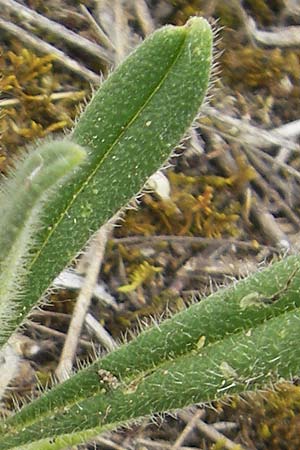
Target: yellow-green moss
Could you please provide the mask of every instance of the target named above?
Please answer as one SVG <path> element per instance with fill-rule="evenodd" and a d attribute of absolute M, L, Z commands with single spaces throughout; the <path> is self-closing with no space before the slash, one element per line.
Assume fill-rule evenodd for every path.
<path fill-rule="evenodd" d="M 77 113 L 76 106 L 88 93 L 87 85 L 77 84 L 72 80 L 71 88 L 66 89 L 67 83 L 71 81 L 71 76 L 53 70 L 54 55 L 38 56 L 33 52 L 23 47 L 18 42 L 12 41 L 10 51 L 0 47 L 0 107 L 1 111 L 0 120 L 1 142 L 1 170 L 4 170 L 11 156 L 21 147 L 37 139 L 54 132 L 61 132 L 66 128 L 70 127 Z"/>
<path fill-rule="evenodd" d="M 285 74 L 295 80 L 299 80 L 300 70 L 299 56 L 293 51 L 288 50 L 284 51 L 277 48 L 268 50 L 250 46 L 251 45 L 244 46 L 239 44 L 235 47 L 228 48 L 222 56 L 220 61 L 222 68 L 222 78 L 236 90 L 238 91 L 256 88 L 266 88 L 271 92 L 277 90 Z M 223 45 L 226 47 L 226 43 Z"/>
<path fill-rule="evenodd" d="M 241 163 L 238 172 L 230 177 L 225 177 L 213 175 L 194 177 L 188 176 L 182 173 L 169 172 L 168 176 L 171 187 L 171 198 L 166 200 L 147 194 L 141 199 L 144 207 L 136 211 L 128 211 L 122 228 L 116 231 L 117 236 L 121 236 L 124 232 L 128 235 L 135 234 L 147 236 L 157 234 L 191 235 L 195 236 L 210 237 L 239 236 L 239 218 L 243 207 L 237 199 L 236 194 L 249 180 L 253 179 L 255 174 L 253 169 Z"/>
<path fill-rule="evenodd" d="M 300 387 L 292 384 L 285 383 L 278 386 L 276 390 L 263 393 L 252 394 L 249 401 L 241 400 L 235 398 L 233 407 L 240 427 L 240 432 L 243 437 L 244 445 L 247 445 L 247 439 L 249 439 L 248 445 L 254 442 L 262 450 L 288 450 L 300 448 Z"/>

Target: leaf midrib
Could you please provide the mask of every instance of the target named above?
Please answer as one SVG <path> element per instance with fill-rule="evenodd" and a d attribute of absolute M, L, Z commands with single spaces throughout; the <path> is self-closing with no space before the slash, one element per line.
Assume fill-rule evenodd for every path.
<path fill-rule="evenodd" d="M 171 63 L 169 67 L 166 72 L 153 90 L 149 97 L 124 127 L 111 145 L 92 171 L 81 183 L 76 193 L 74 193 L 71 200 L 61 214 L 57 221 L 53 225 L 47 236 L 45 238 L 42 244 L 29 265 L 29 270 L 31 270 L 40 256 L 43 250 L 49 241 L 51 237 L 59 225 L 62 221 L 66 214 L 80 194 L 86 185 L 89 184 L 97 172 L 99 168 L 103 163 L 109 156 L 122 137 L 127 131 L 130 127 L 141 115 L 143 111 L 160 88 L 168 76 L 178 60 L 186 41 L 188 35 L 187 31 L 181 45 L 178 47 L 178 52 L 174 59 Z"/>

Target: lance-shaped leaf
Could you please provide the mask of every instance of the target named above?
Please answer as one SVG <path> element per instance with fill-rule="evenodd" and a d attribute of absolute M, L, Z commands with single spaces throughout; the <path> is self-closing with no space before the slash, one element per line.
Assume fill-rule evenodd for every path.
<path fill-rule="evenodd" d="M 220 290 L 156 326 L 146 330 L 130 342 L 121 346 L 117 349 L 80 371 L 65 382 L 54 387 L 39 398 L 24 407 L 17 413 L 6 421 L 6 426 L 11 428 L 22 427 L 42 417 L 50 417 L 53 410 L 62 411 L 89 396 L 99 393 L 103 387 L 99 381 L 99 370 L 107 372 L 120 381 L 125 379 L 129 382 L 160 365 L 167 360 L 173 360 L 179 356 L 201 350 L 226 336 L 243 331 L 247 333 L 260 324 L 284 313 L 300 307 L 299 291 L 300 287 L 300 256 L 292 255 L 226 288 Z M 245 307 L 245 298 L 256 296 L 256 303 Z"/>
<path fill-rule="evenodd" d="M 300 347 L 296 344 L 300 337 L 300 310 L 296 309 L 264 322 L 250 331 L 237 333 L 224 338 L 211 345 L 178 357 L 143 373 L 129 382 L 121 382 L 119 386 L 112 385 L 105 393 L 96 394 L 78 403 L 74 403 L 60 412 L 54 411 L 49 417 L 15 430 L 11 429 L 9 434 L 0 436 L 0 450 L 16 449 L 29 450 L 60 450 L 70 445 L 82 442 L 107 429 L 146 415 L 179 408 L 194 403 L 213 401 L 229 394 L 237 393 L 269 386 L 283 377 L 286 379 L 298 375 L 300 368 Z"/>
<path fill-rule="evenodd" d="M 205 19 L 193 18 L 183 27 L 167 26 L 156 32 L 137 48 L 119 68 L 107 79 L 93 97 L 90 103 L 79 119 L 71 135 L 71 140 L 89 149 L 87 161 L 54 197 L 43 213 L 43 227 L 31 252 L 31 258 L 26 267 L 27 275 L 22 304 L 18 312 L 17 326 L 55 278 L 85 244 L 91 235 L 117 211 L 126 204 L 141 189 L 148 177 L 164 163 L 191 123 L 197 112 L 206 93 L 211 68 L 212 52 L 212 34 L 210 26 Z"/>

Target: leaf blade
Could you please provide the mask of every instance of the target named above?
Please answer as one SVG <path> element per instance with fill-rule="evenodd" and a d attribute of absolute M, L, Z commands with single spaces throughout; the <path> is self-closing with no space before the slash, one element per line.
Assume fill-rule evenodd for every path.
<path fill-rule="evenodd" d="M 141 189 L 147 178 L 165 162 L 170 153 L 194 118 L 205 95 L 210 74 L 212 53 L 212 35 L 210 27 L 204 19 L 195 18 L 185 27 L 174 27 L 168 26 L 157 32 L 140 46 L 116 72 L 105 82 L 80 119 L 71 136 L 74 141 L 90 149 L 88 161 L 76 176 L 72 184 L 68 184 L 45 211 L 45 227 L 39 238 L 39 243 L 29 267 L 30 273 L 27 285 L 25 311 L 29 310 L 53 280 L 82 247 L 91 235 L 119 209 L 123 206 Z M 141 80 L 146 87 L 143 95 L 139 95 Z M 183 94 L 183 82 L 188 93 Z M 152 128 L 153 120 L 157 126 Z"/>

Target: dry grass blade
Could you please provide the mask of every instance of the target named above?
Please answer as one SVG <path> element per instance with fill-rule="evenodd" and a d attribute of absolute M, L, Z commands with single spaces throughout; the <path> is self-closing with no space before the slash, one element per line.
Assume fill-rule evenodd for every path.
<path fill-rule="evenodd" d="M 49 19 L 29 8 L 13 0 L 0 0 L 0 6 L 6 8 L 11 12 L 17 15 L 23 22 L 26 27 L 28 22 L 41 30 L 54 34 L 58 41 L 62 41 L 76 47 L 85 53 L 87 53 L 98 59 L 106 61 L 110 63 L 112 62 L 111 55 L 107 50 L 102 48 L 91 41 L 68 29 L 62 25 Z"/>
<path fill-rule="evenodd" d="M 89 82 L 95 85 L 99 85 L 100 81 L 100 77 L 90 70 L 86 68 L 79 63 L 67 56 L 65 53 L 53 46 L 18 26 L 1 18 L 0 19 L 0 29 L 1 29 L 18 38 L 24 44 L 30 47 L 43 54 L 50 54 L 54 55 L 57 63 L 75 73 Z"/>

